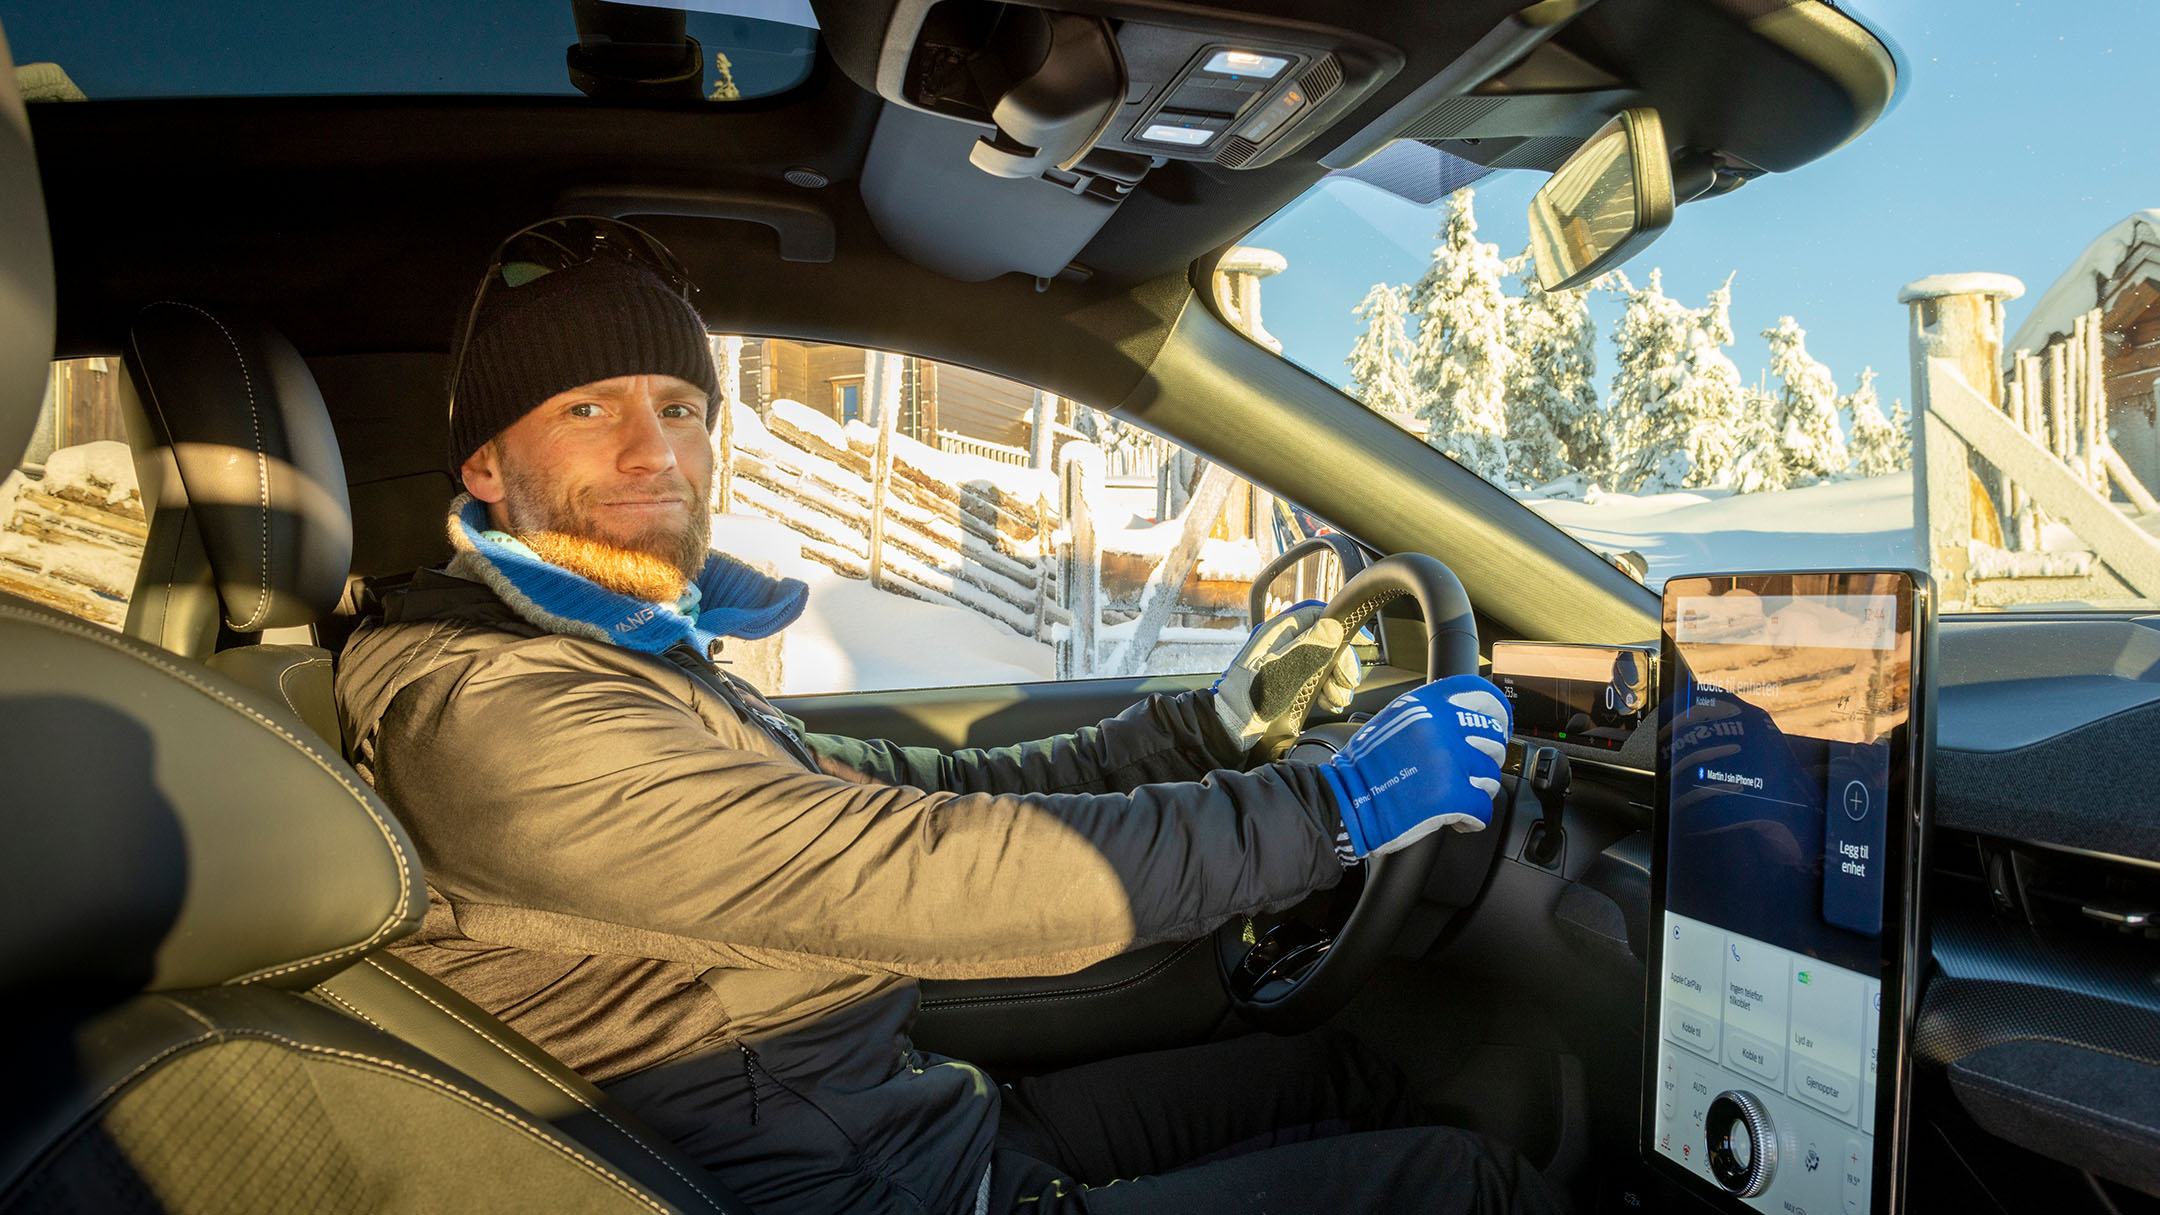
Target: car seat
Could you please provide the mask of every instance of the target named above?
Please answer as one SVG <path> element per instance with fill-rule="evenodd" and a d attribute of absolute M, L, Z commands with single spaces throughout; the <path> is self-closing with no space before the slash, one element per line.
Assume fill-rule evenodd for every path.
<path fill-rule="evenodd" d="M 297 994 L 414 928 L 424 907 L 423 882 L 410 842 L 370 789 L 286 707 L 173 652 L 0 593 L 0 779 L 6 780 L 12 878 L 0 941 L 0 995 L 9 1011 L 9 1102 L 0 1122 L 0 1211 L 595 1210 L 724 1209 L 706 1186 L 677 1185 L 675 1203 L 475 1080 L 377 1028 Z M 52 259 L 26 113 L 0 33 L 0 450 L 22 451 L 37 417 L 55 333 Z M 257 580 L 265 620 L 277 616 L 276 591 Z M 257 502 L 255 515 L 312 512 Z M 264 537 L 289 521 L 263 518 Z"/>
<path fill-rule="evenodd" d="M 190 302 L 158 302 L 141 311 L 131 331 L 126 359 L 167 478 L 149 548 L 160 568 L 139 578 L 133 619 L 193 621 L 156 634 L 187 645 L 227 644 L 203 657 L 208 667 L 281 703 L 334 748 L 341 748 L 329 650 L 291 643 L 230 644 L 263 629 L 315 625 L 328 617 L 344 593 L 353 532 L 339 449 L 323 399 L 303 358 L 279 332 L 237 310 Z M 421 1049 L 479 1081 L 686 1209 L 726 1209 L 714 1180 L 594 1086 L 439 981 L 382 951 L 374 951 L 324 981 L 311 997 Z M 144 607 L 163 596 L 169 608 Z"/>

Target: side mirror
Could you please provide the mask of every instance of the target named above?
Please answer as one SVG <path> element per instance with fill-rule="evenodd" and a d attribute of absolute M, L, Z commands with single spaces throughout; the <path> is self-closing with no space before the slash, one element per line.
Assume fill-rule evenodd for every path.
<path fill-rule="evenodd" d="M 1529 232 L 1541 285 L 1546 291 L 1577 287 L 1628 260 L 1660 236 L 1672 220 L 1675 204 L 1672 170 L 1660 119 L 1653 108 L 1623 110 L 1580 147 L 1535 195 L 1529 207 Z"/>
<path fill-rule="evenodd" d="M 1367 564 L 1364 554 L 1346 535 L 1330 534 L 1305 539 L 1291 547 L 1265 566 L 1252 582 L 1248 609 L 1249 625 L 1254 627 L 1277 613 L 1306 600 L 1330 601 L 1350 577 Z"/>

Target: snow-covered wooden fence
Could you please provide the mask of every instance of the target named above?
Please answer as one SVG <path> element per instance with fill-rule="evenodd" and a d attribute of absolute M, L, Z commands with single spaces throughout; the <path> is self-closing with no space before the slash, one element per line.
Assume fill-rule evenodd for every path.
<path fill-rule="evenodd" d="M 801 534 L 803 555 L 837 571 L 925 601 L 963 607 L 998 620 L 1022 635 L 1046 640 L 1045 629 L 1063 620 L 1055 564 L 1061 515 L 1050 500 L 1058 491 L 1054 476 L 936 450 L 906 436 L 856 423 L 845 427 L 794 402 L 775 402 L 768 422 L 745 410 L 735 421 L 723 459 L 731 469 L 731 501 L 716 504 L 722 511 L 747 509 L 774 518 Z"/>
<path fill-rule="evenodd" d="M 2139 515 L 2160 514 L 2160 506 L 2114 448 L 2107 431 L 2108 405 L 2101 372 L 2103 361 L 2101 310 L 2097 307 L 2075 319 L 2070 334 L 2038 351 L 2017 350 L 2006 375 L 2003 405 L 2006 416 L 2093 491 L 2106 496 L 2119 491 Z M 2012 480 L 2004 484 L 1998 501 L 2010 547 L 2021 552 L 2042 552 L 2042 527 L 2049 521 L 2022 484 Z"/>
<path fill-rule="evenodd" d="M 948 430 L 936 431 L 939 450 L 973 456 L 1016 467 L 1031 467 L 1031 453 L 1027 450 L 972 437 Z"/>
<path fill-rule="evenodd" d="M 1899 297 L 1912 308 L 1916 545 L 1930 562 L 1944 610 L 2064 601 L 2089 603 L 2160 598 L 2160 543 L 2149 529 L 2160 526 L 2152 499 L 2109 446 L 2098 375 L 2099 336 L 2096 316 L 2080 318 L 2069 337 L 2038 354 L 2018 351 L 2007 377 L 2000 372 L 2004 302 L 2022 293 L 2022 285 L 2005 275 L 1939 275 L 1907 286 Z M 2069 530 L 2077 544 L 2046 546 L 2041 533 L 2050 522 Z M 2124 488 L 2128 504 L 2111 501 L 2110 480 Z"/>
<path fill-rule="evenodd" d="M 1180 537 L 1167 551 L 1132 553 L 1106 546 L 1105 530 L 1122 533 L 1123 517 L 1103 519 L 1104 453 L 1075 434 L 1055 448 L 1056 471 L 1023 467 L 1006 459 L 930 447 L 884 425 L 840 424 L 793 401 L 779 401 L 765 420 L 743 408 L 715 433 L 730 490 L 715 508 L 764 514 L 799 533 L 803 556 L 892 592 L 974 611 L 1055 649 L 1061 678 L 1145 672 L 1161 647 L 1235 645 L 1253 562 L 1203 562 L 1202 547 L 1221 516 L 1225 491 L 1193 495 L 1199 506 L 1170 525 Z"/>
<path fill-rule="evenodd" d="M 103 441 L 57 450 L 46 461 L 41 480 L 13 471 L 0 484 L 0 589 L 118 630 L 123 623 L 147 535 L 147 525 L 129 451 L 123 443 Z"/>

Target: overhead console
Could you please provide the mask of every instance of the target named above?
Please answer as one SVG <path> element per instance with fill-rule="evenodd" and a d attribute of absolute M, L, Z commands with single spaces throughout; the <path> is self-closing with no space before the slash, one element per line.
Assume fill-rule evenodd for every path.
<path fill-rule="evenodd" d="M 1090 153 L 1211 162 L 1233 168 L 1259 167 L 1297 148 L 1400 68 L 1402 56 L 1383 43 L 1343 30 L 1182 4 L 1061 2 L 1053 9 L 1022 0 L 899 0 L 886 23 L 871 84 L 882 97 L 899 105 L 991 127 L 978 167 L 1014 177 L 1053 167 L 1069 172 Z"/>
<path fill-rule="evenodd" d="M 1400 69 L 1403 57 L 1386 44 L 1345 30 L 1179 4 L 1067 0 L 1054 8 L 1016 0 L 900 0 L 892 5 L 820 5 L 828 44 L 842 69 L 888 102 L 863 173 L 862 194 L 881 232 L 910 258 L 956 277 L 978 279 L 1016 270 L 1056 278 L 1148 171 L 1178 160 L 1246 170 L 1270 164 L 1304 146 Z M 1018 226 L 1010 231 L 989 221 L 1010 218 Z"/>

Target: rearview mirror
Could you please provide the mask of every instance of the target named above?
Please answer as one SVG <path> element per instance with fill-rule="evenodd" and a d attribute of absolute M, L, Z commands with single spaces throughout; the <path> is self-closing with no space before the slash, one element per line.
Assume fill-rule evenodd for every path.
<path fill-rule="evenodd" d="M 1529 232 L 1541 285 L 1546 291 L 1577 287 L 1628 260 L 1656 239 L 1671 222 L 1675 205 L 1672 173 L 1661 122 L 1654 108 L 1625 109 L 1581 146 L 1534 196 L 1529 208 Z"/>

